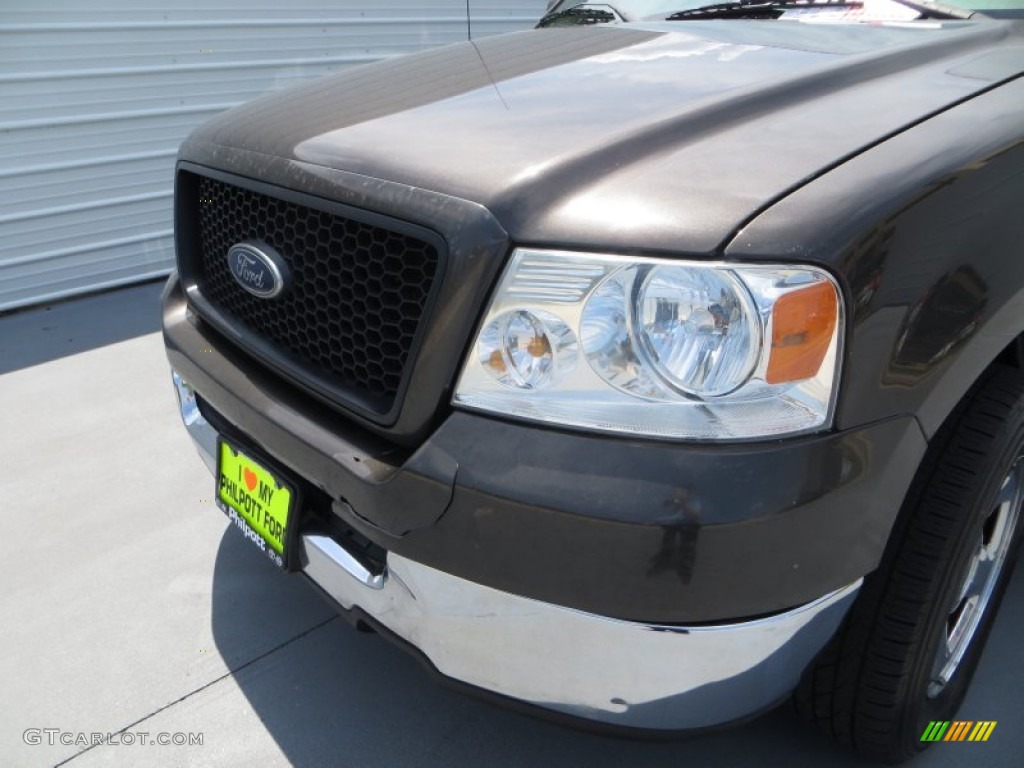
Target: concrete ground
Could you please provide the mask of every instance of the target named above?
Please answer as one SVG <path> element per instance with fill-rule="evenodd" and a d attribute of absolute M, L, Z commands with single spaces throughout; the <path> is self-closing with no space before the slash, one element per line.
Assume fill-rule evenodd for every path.
<path fill-rule="evenodd" d="M 555 727 L 450 692 L 432 683 L 415 661 L 376 636 L 356 633 L 330 610 L 298 577 L 284 577 L 235 531 L 211 502 L 213 484 L 178 420 L 158 327 L 158 285 L 152 284 L 0 317 L 0 516 L 5 543 L 0 601 L 0 766 L 194 765 L 211 766 L 589 766 L 844 766 L 861 764 L 801 725 L 785 706 L 743 727 L 678 743 L 656 744 L 609 739 Z M 937 743 L 914 766 L 1019 766 L 1024 745 L 1024 569 L 1018 568 L 961 718 L 999 721 L 989 743 Z M 201 734 L 202 745 L 147 744 L 163 735 Z M 91 733 L 113 734 L 123 744 L 87 746 Z"/>

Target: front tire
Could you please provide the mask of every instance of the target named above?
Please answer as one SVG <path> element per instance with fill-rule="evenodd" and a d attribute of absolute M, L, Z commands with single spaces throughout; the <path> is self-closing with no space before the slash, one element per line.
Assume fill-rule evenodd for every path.
<path fill-rule="evenodd" d="M 903 761 L 929 746 L 921 738 L 930 720 L 952 720 L 965 696 L 1013 568 L 1024 527 L 1020 522 L 1024 488 L 1024 372 L 1000 366 L 992 369 L 936 435 L 894 529 L 879 569 L 866 578 L 861 593 L 838 634 L 803 677 L 794 697 L 798 711 L 843 744 L 868 758 L 890 763 Z"/>

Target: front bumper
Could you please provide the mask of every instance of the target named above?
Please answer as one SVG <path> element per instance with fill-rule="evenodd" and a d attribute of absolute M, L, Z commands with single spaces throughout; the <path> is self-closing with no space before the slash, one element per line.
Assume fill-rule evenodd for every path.
<path fill-rule="evenodd" d="M 832 636 L 859 588 L 860 581 L 797 609 L 759 620 L 719 626 L 692 627 L 651 625 L 611 619 L 513 595 L 455 577 L 398 555 L 389 554 L 385 573 L 376 586 L 368 585 L 345 565 L 352 560 L 340 545 L 328 536 L 302 536 L 303 572 L 346 610 L 359 609 L 423 653 L 443 676 L 555 712 L 620 727 L 673 731 L 703 728 L 738 720 L 771 706 L 791 691 L 804 667 Z"/>
<path fill-rule="evenodd" d="M 674 731 L 707 727 L 751 715 L 783 697 L 834 632 L 865 574 L 877 566 L 891 523 L 926 445 L 913 419 L 894 419 L 850 432 L 739 446 L 691 446 L 578 434 L 453 413 L 415 450 L 397 447 L 355 425 L 260 367 L 190 311 L 173 277 L 164 298 L 164 334 L 185 422 L 208 466 L 213 467 L 217 433 L 252 444 L 303 486 L 310 509 L 299 540 L 302 571 L 344 609 L 364 614 L 419 651 L 444 677 L 558 713 L 625 727 Z M 386 551 L 384 571 L 372 574 L 347 552 L 325 517 Z M 180 377 L 196 386 L 198 401 Z"/>
<path fill-rule="evenodd" d="M 860 580 L 798 608 L 758 620 L 703 626 L 662 625 L 619 620 L 529 599 L 466 580 L 391 552 L 382 573 L 371 572 L 337 540 L 320 533 L 303 533 L 299 540 L 301 571 L 344 610 L 361 612 L 423 654 L 441 675 L 469 686 L 562 714 L 623 728 L 672 731 L 698 729 L 738 720 L 771 706 L 793 689 L 803 668 L 831 637 L 860 587 Z M 206 465 L 214 469 L 217 432 L 198 412 L 193 391 L 175 371 L 173 376 L 184 423 Z"/>

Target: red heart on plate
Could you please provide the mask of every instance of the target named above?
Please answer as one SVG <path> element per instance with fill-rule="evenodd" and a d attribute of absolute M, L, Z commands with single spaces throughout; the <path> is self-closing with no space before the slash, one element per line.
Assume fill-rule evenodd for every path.
<path fill-rule="evenodd" d="M 244 469 L 243 477 L 245 484 L 250 492 L 254 491 L 257 485 L 258 479 L 256 474 L 248 468 Z"/>

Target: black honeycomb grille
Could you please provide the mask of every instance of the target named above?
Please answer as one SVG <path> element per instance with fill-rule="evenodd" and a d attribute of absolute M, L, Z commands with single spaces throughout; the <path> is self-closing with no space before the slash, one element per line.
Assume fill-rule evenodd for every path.
<path fill-rule="evenodd" d="M 273 197 L 207 177 L 200 177 L 198 191 L 199 268 L 196 282 L 202 296 L 231 322 L 271 343 L 301 378 L 304 372 L 365 403 L 370 402 L 374 411 L 387 412 L 396 399 L 438 267 L 438 248 L 415 237 Z M 272 246 L 289 264 L 292 285 L 276 299 L 260 299 L 248 293 L 233 280 L 226 257 L 231 246 L 243 240 L 260 240 Z"/>

